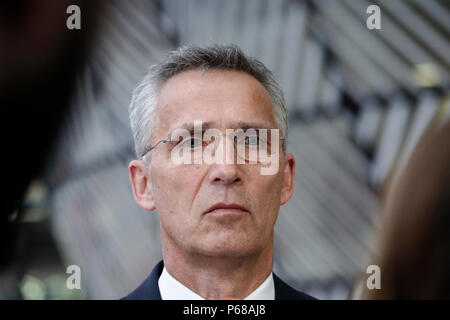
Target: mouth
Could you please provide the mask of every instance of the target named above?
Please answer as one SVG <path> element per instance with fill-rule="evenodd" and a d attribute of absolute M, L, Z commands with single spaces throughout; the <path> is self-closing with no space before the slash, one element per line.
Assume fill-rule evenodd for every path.
<path fill-rule="evenodd" d="M 207 210 L 204 214 L 227 215 L 235 215 L 246 214 L 250 213 L 246 208 L 240 205 L 233 203 L 218 203 L 216 204 L 215 204 Z"/>

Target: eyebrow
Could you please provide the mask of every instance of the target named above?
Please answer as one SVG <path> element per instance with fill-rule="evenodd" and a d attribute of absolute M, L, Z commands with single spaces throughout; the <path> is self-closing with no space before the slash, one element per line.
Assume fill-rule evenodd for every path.
<path fill-rule="evenodd" d="M 274 129 L 272 125 L 270 125 L 266 122 L 253 122 L 241 121 L 237 121 L 231 123 L 228 127 L 228 129 L 241 129 L 245 130 L 252 129 Z M 193 135 L 195 130 L 194 125 L 194 121 L 191 122 L 187 122 L 180 125 L 174 128 L 169 131 L 169 135 L 176 129 L 185 129 Z M 216 121 L 207 121 L 202 123 L 202 132 L 211 128 L 217 128 Z"/>

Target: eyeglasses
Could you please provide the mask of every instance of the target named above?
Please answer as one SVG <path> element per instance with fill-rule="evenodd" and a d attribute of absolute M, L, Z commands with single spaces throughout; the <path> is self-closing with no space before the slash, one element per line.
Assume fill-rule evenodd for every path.
<path fill-rule="evenodd" d="M 284 141 L 288 139 L 284 138 L 278 138 L 278 129 L 249 129 L 245 132 L 241 129 L 231 130 L 233 141 L 233 147 L 237 152 L 238 157 L 246 161 L 256 161 L 258 152 L 262 149 L 267 155 L 271 155 L 273 150 L 278 148 L 272 143 L 279 144 L 274 141 Z M 172 150 L 176 148 L 176 152 L 190 152 L 195 159 L 202 155 L 202 152 L 199 152 L 201 147 L 204 151 L 213 141 L 215 144 L 214 149 L 215 151 L 223 135 L 229 136 L 229 133 L 223 133 L 218 130 L 214 130 L 212 135 L 210 131 L 206 136 L 204 131 L 201 137 L 197 135 L 174 135 L 179 139 L 170 139 L 168 138 L 160 140 L 141 154 L 141 158 L 161 144 L 168 144 Z M 276 134 L 272 137 L 272 130 L 276 130 Z"/>
<path fill-rule="evenodd" d="M 161 139 L 163 140 L 160 140 L 155 144 L 146 150 L 146 151 L 141 154 L 141 158 L 142 158 L 148 153 L 158 146 L 161 143 L 167 143 L 170 141 L 166 139 Z"/>

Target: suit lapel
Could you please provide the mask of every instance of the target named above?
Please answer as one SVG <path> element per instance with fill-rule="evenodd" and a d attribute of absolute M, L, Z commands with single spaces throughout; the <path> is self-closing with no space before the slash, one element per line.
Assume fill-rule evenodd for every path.
<path fill-rule="evenodd" d="M 162 300 L 161 295 L 159 290 L 158 281 L 159 277 L 161 274 L 164 266 L 163 261 L 160 261 L 153 269 L 149 276 L 145 279 L 143 283 L 131 293 L 127 296 L 121 299 L 128 300 Z"/>
<path fill-rule="evenodd" d="M 140 286 L 127 296 L 121 299 L 128 300 L 162 300 L 161 295 L 159 289 L 158 281 L 164 267 L 163 261 L 160 261 L 153 269 L 149 276 L 148 276 Z M 274 280 L 275 292 L 275 300 L 313 300 L 316 299 L 306 294 L 296 290 L 291 287 L 284 282 L 274 273 L 273 276 Z"/>
<path fill-rule="evenodd" d="M 275 300 L 314 300 L 316 299 L 302 292 L 298 291 L 291 287 L 283 281 L 274 273 L 273 275 L 274 279 L 275 293 Z"/>

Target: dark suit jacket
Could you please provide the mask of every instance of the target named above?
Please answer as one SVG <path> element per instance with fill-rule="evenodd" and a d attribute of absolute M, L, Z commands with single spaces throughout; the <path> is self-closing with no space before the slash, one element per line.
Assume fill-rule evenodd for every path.
<path fill-rule="evenodd" d="M 160 261 L 154 268 L 150 274 L 139 287 L 132 292 L 128 295 L 122 298 L 124 300 L 162 300 L 159 289 L 158 281 L 161 274 L 164 266 L 163 261 Z M 304 293 L 296 290 L 291 287 L 284 282 L 273 273 L 274 280 L 275 292 L 275 300 L 315 300 L 315 298 Z"/>

